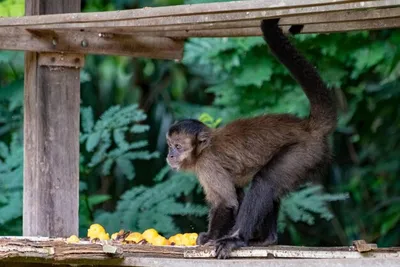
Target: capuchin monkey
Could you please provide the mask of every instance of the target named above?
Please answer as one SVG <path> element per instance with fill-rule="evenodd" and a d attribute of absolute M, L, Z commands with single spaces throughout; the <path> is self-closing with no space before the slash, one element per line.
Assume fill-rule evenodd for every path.
<path fill-rule="evenodd" d="M 167 141 L 169 148 L 167 162 L 175 170 L 191 171 L 196 174 L 204 190 L 206 199 L 210 206 L 208 231 L 199 234 L 197 245 L 215 245 L 216 258 L 228 258 L 233 249 L 254 244 L 269 245 L 277 243 L 277 220 L 281 198 L 311 177 L 318 175 L 330 164 L 331 156 L 327 139 L 336 127 L 337 113 L 331 93 L 314 67 L 294 47 L 278 26 L 279 18 L 261 21 L 261 27 L 264 38 L 275 57 L 288 69 L 295 80 L 300 84 L 310 103 L 310 113 L 308 118 L 303 119 L 287 114 L 265 115 L 247 119 L 239 119 L 221 128 L 211 129 L 199 121 L 190 119 L 182 120 L 172 125 L 167 134 Z M 302 25 L 293 25 L 288 32 L 295 34 L 301 31 Z M 243 188 L 250 184 L 249 190 L 244 194 Z"/>

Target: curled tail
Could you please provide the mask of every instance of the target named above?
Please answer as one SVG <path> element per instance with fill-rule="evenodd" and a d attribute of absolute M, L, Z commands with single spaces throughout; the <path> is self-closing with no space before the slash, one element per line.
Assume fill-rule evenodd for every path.
<path fill-rule="evenodd" d="M 279 19 L 271 19 L 269 20 L 262 20 L 261 27 L 264 38 L 276 58 L 289 70 L 292 75 L 302 87 L 310 102 L 311 107 L 309 121 L 310 129 L 313 131 L 317 131 L 323 135 L 329 134 L 336 128 L 337 114 L 336 107 L 330 92 L 315 68 L 305 57 L 300 54 L 283 33 L 278 24 Z M 290 32 L 294 34 L 299 32 L 302 28 L 302 26 L 297 25 L 291 27 Z"/>

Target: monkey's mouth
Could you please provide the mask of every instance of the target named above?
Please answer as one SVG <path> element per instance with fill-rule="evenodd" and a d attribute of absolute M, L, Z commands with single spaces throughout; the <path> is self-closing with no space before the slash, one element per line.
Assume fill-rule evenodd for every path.
<path fill-rule="evenodd" d="M 179 162 L 175 161 L 172 161 L 167 158 L 166 159 L 166 160 L 168 164 L 171 168 L 172 169 L 178 171 L 180 169 L 180 165 Z"/>

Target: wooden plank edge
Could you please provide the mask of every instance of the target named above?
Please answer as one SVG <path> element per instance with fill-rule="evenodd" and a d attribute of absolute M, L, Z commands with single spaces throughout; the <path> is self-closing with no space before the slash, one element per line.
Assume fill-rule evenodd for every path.
<path fill-rule="evenodd" d="M 363 10 L 371 8 L 381 8 L 400 7 L 400 2 L 397 0 L 375 0 L 377 1 L 350 2 L 352 3 L 325 5 L 327 6 L 305 7 L 275 10 L 271 9 L 268 9 L 244 12 L 216 13 L 212 13 L 205 15 L 180 16 L 170 17 L 169 16 L 153 18 L 135 18 L 124 20 L 114 21 L 77 23 L 76 22 L 30 26 L 25 27 L 28 29 L 37 30 L 49 29 L 53 30 L 58 29 L 81 30 L 84 31 L 91 28 L 100 28 L 104 29 L 109 28 L 138 27 L 152 27 L 182 25 L 212 23 L 218 23 L 239 21 L 257 20 L 265 18 L 281 18 L 295 16 L 306 16 L 318 14 L 325 14 L 329 12 L 357 10 Z"/>
<path fill-rule="evenodd" d="M 29 32 L 19 28 L 0 28 L 0 49 L 7 50 L 14 50 L 40 52 L 58 52 L 84 54 L 117 55 L 136 57 L 145 57 L 159 59 L 181 60 L 183 56 L 184 40 L 175 40 L 167 37 L 147 36 L 137 36 L 120 34 L 102 35 L 98 33 L 74 31 L 65 31 L 59 32 L 55 31 L 37 32 Z"/>
<path fill-rule="evenodd" d="M 329 33 L 344 32 L 366 30 L 375 30 L 395 28 L 400 28 L 400 17 L 396 18 L 386 19 L 381 19 L 365 21 L 345 22 L 331 23 L 311 24 L 305 25 L 300 34 L 315 33 Z M 174 38 L 204 37 L 242 37 L 263 36 L 260 27 L 244 27 L 242 28 L 221 29 L 211 30 L 196 30 L 178 31 L 156 32 L 135 32 L 134 34 L 138 36 L 162 36 Z M 284 32 L 288 32 L 289 26 L 283 26 L 282 28 Z"/>
<path fill-rule="evenodd" d="M 119 260 L 93 260 L 89 261 L 85 260 L 67 261 L 62 262 L 49 259 L 23 259 L 21 258 L 9 260 L 0 260 L 0 266 L 20 267 L 39 266 L 53 266 L 61 264 L 69 265 L 78 267 L 79 266 L 126 266 L 157 267 L 185 267 L 189 266 L 210 267 L 241 267 L 245 266 L 260 267 L 308 267 L 321 267 L 319 266 L 329 267 L 399 267 L 399 260 L 392 258 L 388 259 L 374 258 L 346 259 L 230 259 L 226 260 L 210 259 L 196 259 L 192 258 L 188 259 L 176 258 L 150 257 L 129 257 Z M 33 263 L 35 265 L 28 265 Z"/>
<path fill-rule="evenodd" d="M 169 17 L 185 15 L 204 15 L 214 13 L 220 13 L 236 11 L 240 11 L 244 12 L 263 9 L 283 9 L 306 6 L 315 6 L 354 2 L 360 2 L 359 0 L 313 0 L 311 4 L 309 0 L 300 0 L 296 1 L 288 0 L 252 0 L 251 2 L 247 1 L 218 2 L 214 3 L 205 3 L 185 5 L 179 5 L 159 7 L 146 7 L 138 9 L 99 12 L 77 13 L 72 13 L 57 15 L 50 15 L 32 16 L 4 18 L 0 19 L 0 27 L 17 26 L 28 26 L 46 24 L 53 24 L 79 22 L 98 22 L 115 21 L 131 19 L 165 17 Z M 361 2 L 375 1 L 376 0 L 365 0 Z"/>
<path fill-rule="evenodd" d="M 302 25 L 313 24 L 343 22 L 365 21 L 377 19 L 400 18 L 400 7 L 396 7 L 394 8 L 360 10 L 354 10 L 334 11 L 321 14 L 317 14 L 283 17 L 279 20 L 279 26 L 289 26 L 297 24 L 304 24 Z M 252 20 L 236 21 L 228 21 L 212 23 L 183 24 L 179 25 L 153 26 L 145 26 L 131 27 L 131 26 L 115 28 L 94 28 L 86 29 L 83 31 L 110 32 L 117 32 L 117 31 L 130 34 L 137 32 L 148 32 L 190 30 L 210 30 L 223 29 L 242 28 L 259 27 L 260 23 L 260 19 L 250 19 Z"/>
<path fill-rule="evenodd" d="M 350 259 L 373 258 L 398 258 L 400 261 L 400 250 L 394 250 L 376 249 L 362 253 L 355 250 L 353 246 L 346 249 L 324 248 L 314 248 L 316 249 L 297 247 L 292 247 L 272 246 L 270 247 L 247 247 L 232 251 L 231 256 L 233 258 L 292 258 L 315 259 L 341 259 L 345 258 Z M 184 258 L 215 258 L 214 248 L 210 248 L 206 249 L 186 249 L 184 253 Z"/>

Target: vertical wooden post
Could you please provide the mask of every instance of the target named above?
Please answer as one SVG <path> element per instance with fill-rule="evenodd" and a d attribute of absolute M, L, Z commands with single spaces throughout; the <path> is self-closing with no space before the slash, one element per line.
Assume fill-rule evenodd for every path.
<path fill-rule="evenodd" d="M 25 88 L 24 111 L 24 191 L 23 214 L 23 235 L 28 236 L 39 236 L 62 237 L 78 233 L 79 174 L 79 118 L 80 96 L 80 68 L 59 66 L 53 67 L 39 64 L 40 54 L 33 52 L 25 52 Z M 59 13 L 80 12 L 81 0 L 26 0 L 25 15 L 33 15 Z"/>

